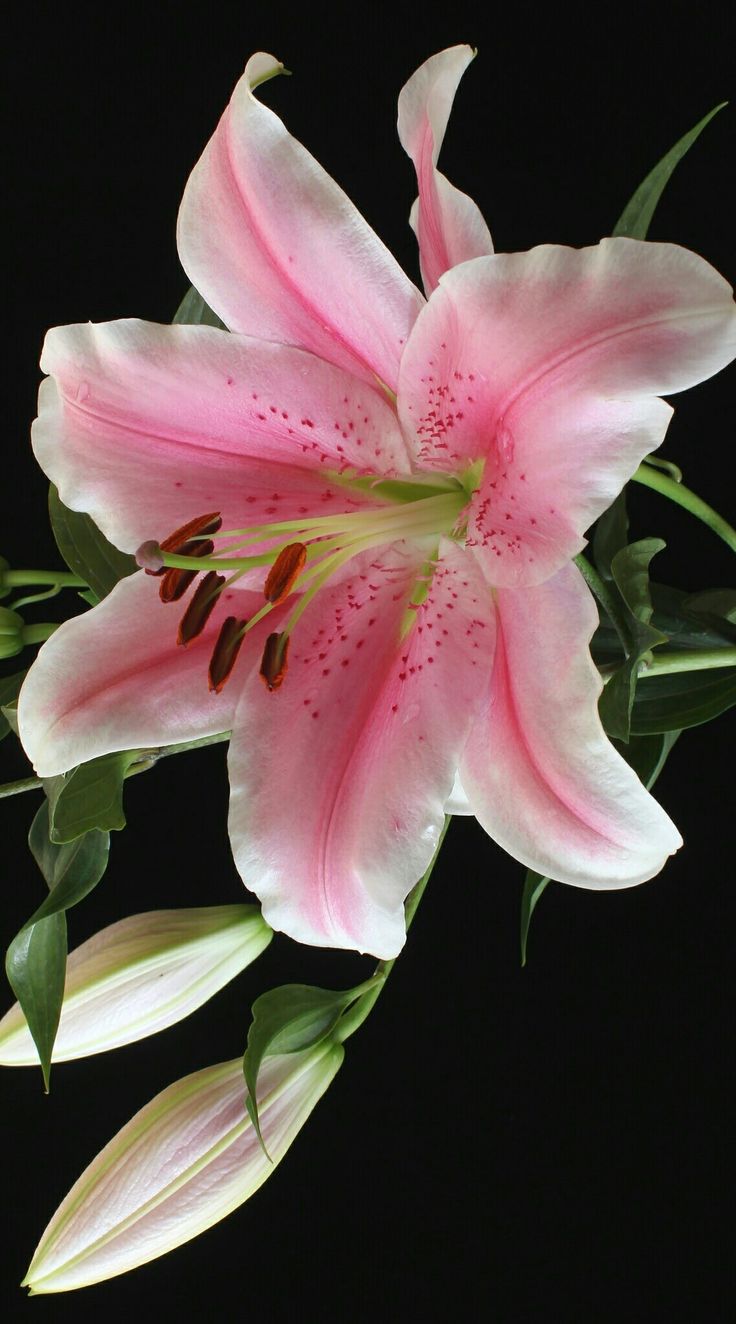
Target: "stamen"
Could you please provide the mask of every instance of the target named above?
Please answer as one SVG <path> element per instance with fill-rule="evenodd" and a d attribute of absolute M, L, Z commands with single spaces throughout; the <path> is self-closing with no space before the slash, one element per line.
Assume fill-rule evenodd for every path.
<path fill-rule="evenodd" d="M 176 530 L 160 543 L 162 551 L 175 551 L 181 554 L 183 544 L 197 536 L 214 534 L 221 528 L 222 519 L 218 511 L 193 518 Z"/>
<path fill-rule="evenodd" d="M 177 601 L 184 595 L 199 572 L 195 569 L 188 571 L 177 569 L 167 569 L 161 579 L 159 595 L 162 602 L 169 603 Z"/>
<path fill-rule="evenodd" d="M 226 582 L 226 577 L 210 570 L 199 583 L 179 624 L 177 638 L 178 644 L 185 646 L 201 634 L 215 606 L 223 586 Z"/>
<path fill-rule="evenodd" d="M 279 553 L 266 579 L 264 590 L 264 596 L 269 603 L 274 606 L 282 602 L 290 593 L 298 576 L 304 567 L 307 557 L 307 547 L 302 543 L 297 542 L 286 545 Z"/>
<path fill-rule="evenodd" d="M 199 541 L 190 545 L 189 540 L 217 532 L 223 523 L 219 512 L 212 512 L 192 519 L 179 528 L 158 544 L 153 541 L 144 542 L 136 553 L 137 563 L 146 569 L 146 573 L 157 577 L 165 575 L 167 569 L 161 562 L 161 554 L 167 552 L 187 555 L 201 550 L 204 544 Z M 212 544 L 209 551 L 214 549 Z"/>
<path fill-rule="evenodd" d="M 270 693 L 280 688 L 285 677 L 288 667 L 288 655 L 290 639 L 281 633 L 272 633 L 267 638 L 263 653 L 259 674 Z"/>
<path fill-rule="evenodd" d="M 179 600 L 188 589 L 199 572 L 199 566 L 191 570 L 180 568 L 170 568 L 166 570 L 161 580 L 159 594 L 162 601 L 168 603 Z M 203 541 L 192 541 L 183 544 L 177 554 L 186 557 L 210 556 L 214 550 L 214 543 L 208 539 Z"/>
<path fill-rule="evenodd" d="M 246 620 L 229 616 L 222 625 L 210 660 L 208 678 L 210 691 L 220 693 L 233 669 L 245 635 Z"/>

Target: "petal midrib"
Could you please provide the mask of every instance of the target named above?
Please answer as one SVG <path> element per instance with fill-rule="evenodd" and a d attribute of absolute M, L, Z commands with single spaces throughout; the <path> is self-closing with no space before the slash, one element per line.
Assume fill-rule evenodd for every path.
<path fill-rule="evenodd" d="M 499 417 L 503 417 L 509 412 L 546 377 L 552 374 L 568 363 L 603 344 L 649 328 L 656 328 L 671 322 L 680 323 L 684 321 L 709 317 L 721 311 L 716 305 L 688 312 L 677 312 L 652 319 L 635 319 L 618 328 L 586 339 L 571 349 L 563 351 L 540 369 L 536 369 L 499 403 L 497 411 Z M 634 398 L 639 395 L 653 395 L 653 390 L 640 390 L 616 393 L 624 398 Z"/>
<path fill-rule="evenodd" d="M 503 680 L 509 715 L 517 739 L 540 786 L 552 796 L 572 818 L 584 824 L 591 833 L 620 850 L 627 849 L 626 843 L 618 840 L 591 821 L 589 817 L 581 813 L 579 806 L 573 805 L 543 769 L 529 741 L 524 724 L 520 717 L 519 710 L 511 680 L 511 674 L 501 612 L 497 612 L 497 635 L 494 668 L 499 665 L 503 670 Z"/>
<path fill-rule="evenodd" d="M 233 190 L 250 229 L 266 260 L 280 281 L 287 287 L 319 331 L 328 335 L 355 363 L 359 364 L 380 380 L 381 376 L 374 365 L 368 362 L 347 340 L 321 308 L 306 296 L 302 286 L 298 285 L 266 238 L 266 229 L 258 216 L 254 200 L 246 203 L 234 164 L 235 154 L 231 136 L 231 115 L 229 110 L 224 119 L 224 158 L 233 183 Z M 268 108 L 263 106 L 253 97 L 259 109 L 269 113 Z M 396 374 L 397 378 L 400 355 L 397 355 Z M 376 235 L 376 242 L 381 245 L 380 238 Z M 389 384 L 395 391 L 396 383 Z M 305 147 L 305 154 L 310 155 Z"/>

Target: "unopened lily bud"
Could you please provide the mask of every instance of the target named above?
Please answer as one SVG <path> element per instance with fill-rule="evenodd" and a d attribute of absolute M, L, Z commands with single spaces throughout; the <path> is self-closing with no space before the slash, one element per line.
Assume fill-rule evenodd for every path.
<path fill-rule="evenodd" d="M 18 613 L 7 608 L 0 607 L 0 659 L 12 657 L 21 652 L 24 646 L 23 632 L 24 628 L 24 621 Z"/>
<path fill-rule="evenodd" d="M 149 1102 L 110 1142 L 84 1172 L 54 1215 L 40 1242 L 24 1282 L 34 1294 L 68 1291 L 117 1276 L 172 1250 L 212 1226 L 249 1198 L 274 1170 L 338 1070 L 345 1053 L 341 1045 L 324 1042 L 314 1048 L 267 1059 L 259 1075 L 258 1098 L 261 1127 L 270 1159 L 265 1155 L 247 1111 L 241 1058 L 196 1072 L 175 1083 Z"/>
<path fill-rule="evenodd" d="M 256 905 L 238 905 L 154 911 L 131 916 L 102 930 L 70 954 L 62 1009 L 52 1060 L 57 1062 L 96 1054 L 146 1037 L 180 1021 L 213 996 L 262 952 L 273 936 Z M 17 1002 L 0 1022 L 0 1064 L 10 1066 L 37 1066 L 38 1055 L 23 1014 Z"/>

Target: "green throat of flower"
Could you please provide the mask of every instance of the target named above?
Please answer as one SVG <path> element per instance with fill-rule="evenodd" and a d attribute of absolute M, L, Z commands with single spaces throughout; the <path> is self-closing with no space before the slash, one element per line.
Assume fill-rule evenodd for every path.
<path fill-rule="evenodd" d="M 159 595 L 164 603 L 180 601 L 198 576 L 202 575 L 179 623 L 177 642 L 185 646 L 201 634 L 223 591 L 254 568 L 267 567 L 263 606 L 247 619 L 227 616 L 218 634 L 209 665 L 209 689 L 219 692 L 228 680 L 247 634 L 293 593 L 294 605 L 281 630 L 268 636 L 262 655 L 260 674 L 269 691 L 279 690 L 286 674 L 290 637 L 304 612 L 320 590 L 357 554 L 400 540 L 429 541 L 427 559 L 421 570 L 405 616 L 403 633 L 407 634 L 430 587 L 433 562 L 441 536 L 463 541 L 465 534 L 464 511 L 481 478 L 478 463 L 459 475 L 414 476 L 407 478 L 351 477 L 329 473 L 332 483 L 371 495 L 382 502 L 379 507 L 222 530 L 220 513 L 214 512 L 193 519 L 159 543 L 146 541 L 138 550 L 137 561 L 148 573 L 160 577 Z"/>

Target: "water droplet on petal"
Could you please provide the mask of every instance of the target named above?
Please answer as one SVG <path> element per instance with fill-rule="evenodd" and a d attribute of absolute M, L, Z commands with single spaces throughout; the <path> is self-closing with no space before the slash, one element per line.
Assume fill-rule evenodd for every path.
<path fill-rule="evenodd" d="M 87 399 L 90 393 L 90 388 L 88 382 L 80 382 L 77 388 L 76 397 L 77 402 L 82 403 Z"/>

